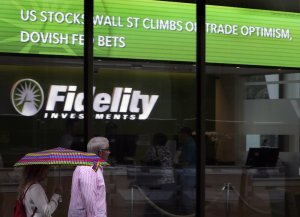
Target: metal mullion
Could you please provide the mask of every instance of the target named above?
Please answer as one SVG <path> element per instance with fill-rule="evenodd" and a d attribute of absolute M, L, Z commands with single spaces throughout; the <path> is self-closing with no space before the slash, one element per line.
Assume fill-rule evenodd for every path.
<path fill-rule="evenodd" d="M 94 84 L 93 77 L 93 32 L 94 34 L 93 26 L 94 4 L 94 0 L 84 0 L 84 140 L 86 145 L 90 139 L 93 135 L 93 115 L 94 117 L 93 110 L 93 82 Z"/>

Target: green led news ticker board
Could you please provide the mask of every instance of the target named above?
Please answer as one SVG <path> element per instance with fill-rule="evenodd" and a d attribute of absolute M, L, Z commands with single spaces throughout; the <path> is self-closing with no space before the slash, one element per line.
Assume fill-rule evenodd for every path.
<path fill-rule="evenodd" d="M 94 56 L 101 57 L 139 59 L 180 61 L 195 61 L 195 54 L 196 26 L 195 19 L 196 10 L 194 4 L 187 4 L 149 0 L 94 0 Z M 31 54 L 63 55 L 72 56 L 83 56 L 83 31 L 84 27 L 83 0 L 7 0 L 2 2 L 0 11 L 1 27 L 0 40 L 1 52 Z"/>
<path fill-rule="evenodd" d="M 196 4 L 149 0 L 95 0 L 94 13 L 94 56 L 99 57 L 172 61 L 196 62 Z M 211 63 L 238 64 L 289 67 L 300 67 L 300 15 L 295 13 L 227 7 L 208 5 L 206 9 L 206 62 Z M 84 40 L 83 33 L 84 24 L 83 1 L 63 0 L 7 0 L 2 3 L 0 11 L 0 53 L 36 54 L 74 56 L 82 56 Z"/>
<path fill-rule="evenodd" d="M 206 46 L 207 51 L 206 56 L 207 62 L 212 63 L 239 64 L 267 66 L 300 67 L 300 14 L 284 12 L 261 10 L 240 8 L 226 7 L 207 6 L 206 25 L 206 33 L 207 37 Z"/>

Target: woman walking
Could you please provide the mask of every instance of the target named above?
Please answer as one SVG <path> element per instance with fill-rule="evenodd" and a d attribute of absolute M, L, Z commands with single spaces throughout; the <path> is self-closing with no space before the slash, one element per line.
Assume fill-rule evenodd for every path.
<path fill-rule="evenodd" d="M 49 201 L 46 194 L 44 189 L 41 183 L 47 178 L 49 166 L 45 165 L 31 165 L 29 166 L 25 166 L 23 173 L 22 181 L 20 185 L 19 195 L 23 200 L 23 204 L 24 204 L 27 217 L 50 217 L 56 209 L 58 205 L 59 199 L 60 201 L 62 191 L 62 187 L 60 186 L 57 187 L 53 195 Z"/>

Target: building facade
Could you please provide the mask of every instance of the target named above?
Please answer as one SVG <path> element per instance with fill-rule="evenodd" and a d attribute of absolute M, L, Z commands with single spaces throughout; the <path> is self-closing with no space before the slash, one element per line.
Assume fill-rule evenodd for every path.
<path fill-rule="evenodd" d="M 281 1 L 276 4 L 269 1 L 257 1 L 247 2 L 233 1 L 223 2 L 212 0 L 206 1 L 205 14 L 196 14 L 197 7 L 205 6 L 193 1 L 155 1 L 151 0 L 109 1 L 94 0 L 93 27 L 93 57 L 89 59 L 91 67 L 86 68 L 88 52 L 84 50 L 85 27 L 84 2 L 65 1 L 16 1 L 10 0 L 2 4 L 0 39 L 0 67 L 1 71 L 0 118 L 1 188 L 0 203 L 3 216 L 11 216 L 20 180 L 21 170 L 13 166 L 24 154 L 59 147 L 86 151 L 87 133 L 91 136 L 106 136 L 110 142 L 110 166 L 104 169 L 107 195 L 108 216 L 191 216 L 203 214 L 208 217 L 221 216 L 274 216 L 295 217 L 300 215 L 299 205 L 300 191 L 299 168 L 299 61 L 300 3 L 296 1 Z M 70 196 L 70 189 L 73 167 L 56 168 L 52 167 L 45 187 L 49 193 L 60 178 L 64 187 L 63 199 L 53 216 L 67 216 Z M 88 87 L 93 92 L 89 103 L 83 99 Z M 200 48 L 200 35 L 199 31 L 205 31 L 205 46 Z M 200 55 L 205 56 L 205 67 L 199 60 Z M 205 18 L 205 27 L 196 22 Z M 88 73 L 92 82 L 86 82 Z M 83 112 L 88 107 L 92 113 Z M 86 122 L 86 115 L 93 117 Z"/>

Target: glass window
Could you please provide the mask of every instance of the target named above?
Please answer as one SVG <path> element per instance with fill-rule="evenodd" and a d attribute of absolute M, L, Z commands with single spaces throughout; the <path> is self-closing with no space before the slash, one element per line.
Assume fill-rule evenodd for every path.
<path fill-rule="evenodd" d="M 293 51 L 293 47 L 298 47 L 294 40 L 297 36 L 287 40 L 278 35 L 270 35 L 266 36 L 265 32 L 285 30 L 293 34 L 298 27 L 284 23 L 286 18 L 298 23 L 299 1 L 291 2 L 282 1 L 276 4 L 266 1 L 239 2 L 235 1 L 228 2 L 208 1 L 206 22 L 210 23 L 207 27 L 207 56 L 207 93 L 206 104 L 207 108 L 206 119 L 206 185 L 206 204 L 205 208 L 206 216 L 297 216 L 299 209 L 295 204 L 299 203 L 299 118 L 298 114 L 299 76 L 299 67 L 296 60 L 288 54 Z M 216 11 L 224 11 L 217 15 Z M 281 49 L 283 44 L 288 47 Z"/>
<path fill-rule="evenodd" d="M 99 69 L 96 68 L 95 81 L 95 95 L 103 93 L 103 101 L 106 96 L 108 102 L 118 104 L 115 111 L 113 105 L 106 111 L 95 112 L 95 119 L 94 124 L 95 134 L 104 135 L 110 140 L 110 167 L 105 168 L 106 179 L 110 188 L 107 187 L 109 215 L 118 216 L 125 212 L 136 216 L 159 216 L 165 212 L 172 214 L 189 214 L 194 213 L 195 205 L 195 142 L 193 137 L 195 132 L 195 68 L 190 65 L 181 65 L 181 69 L 176 69 L 176 65 L 156 64 L 133 63 L 127 62 L 128 66 L 117 63 L 110 63 L 115 67 L 99 65 Z M 185 126 L 186 131 L 180 132 Z M 119 100 L 118 95 L 122 95 Z M 150 205 L 154 202 L 154 207 Z"/>

